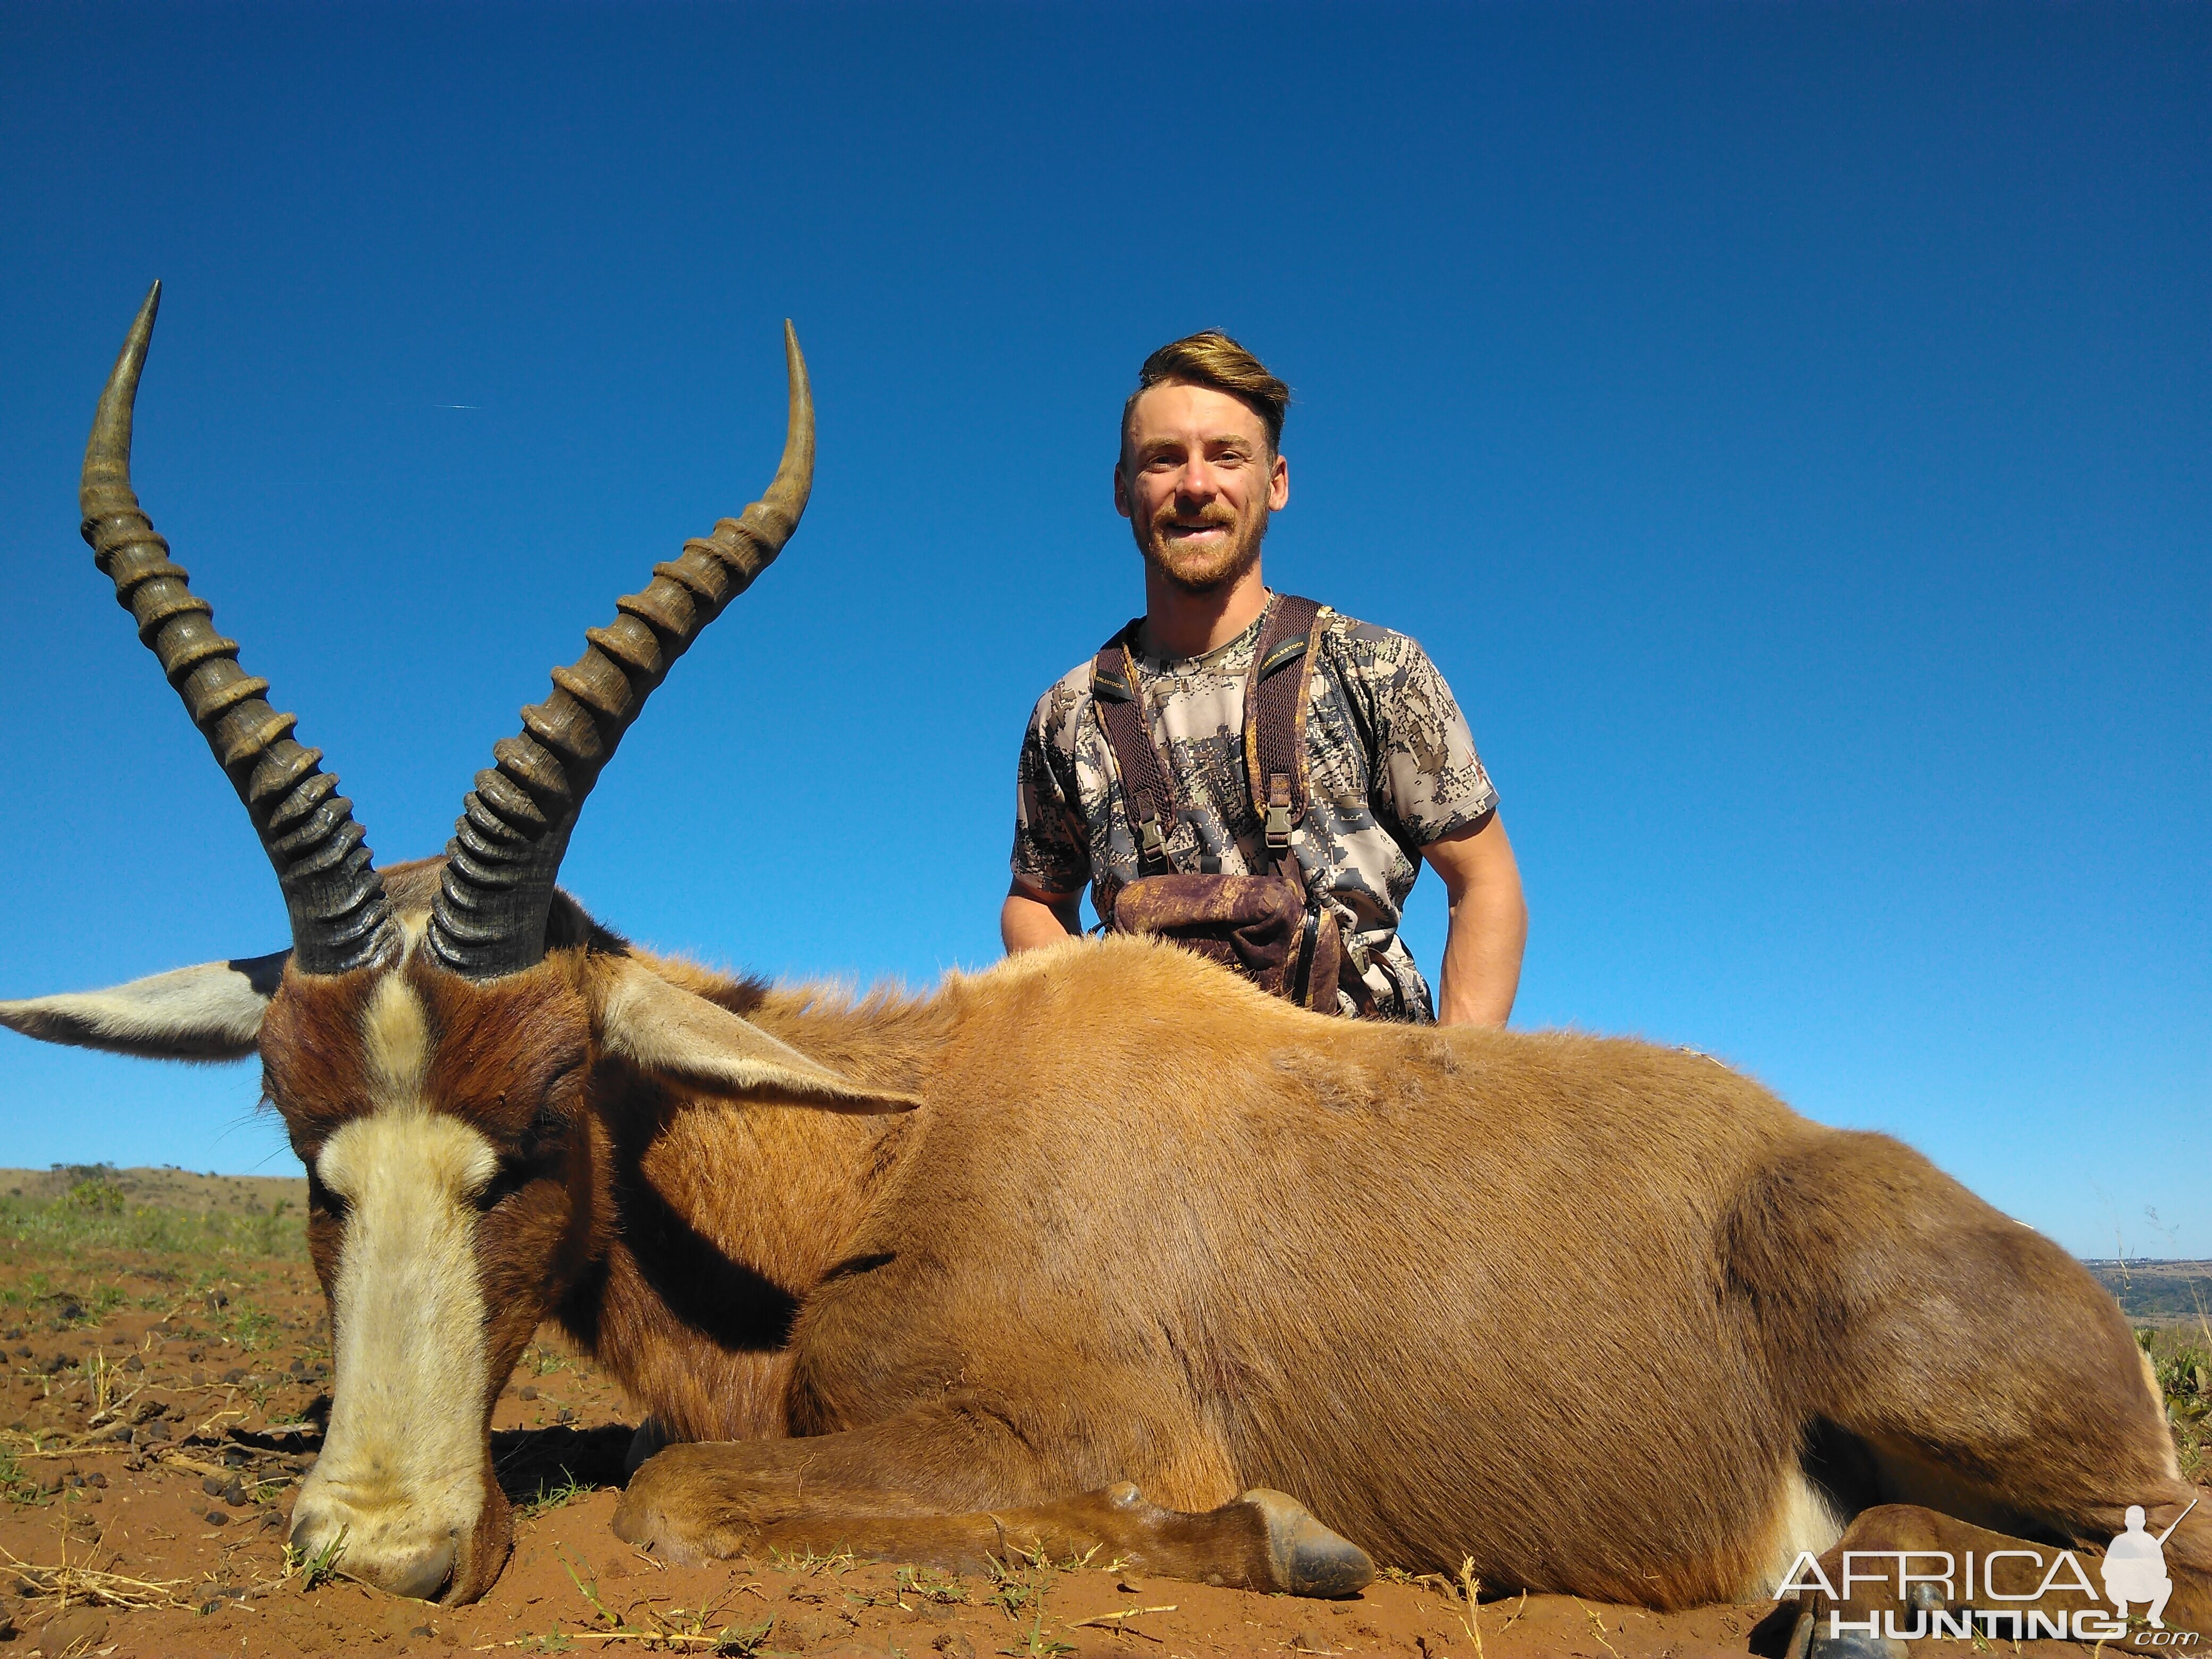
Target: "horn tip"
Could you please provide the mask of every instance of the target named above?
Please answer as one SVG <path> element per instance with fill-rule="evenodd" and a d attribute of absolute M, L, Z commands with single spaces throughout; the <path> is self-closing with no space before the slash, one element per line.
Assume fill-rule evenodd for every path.
<path fill-rule="evenodd" d="M 130 328 L 111 380 L 111 392 L 118 380 L 128 381 L 127 398 L 134 398 L 137 372 L 143 361 L 160 305 L 162 285 L 159 279 L 154 280 Z"/>

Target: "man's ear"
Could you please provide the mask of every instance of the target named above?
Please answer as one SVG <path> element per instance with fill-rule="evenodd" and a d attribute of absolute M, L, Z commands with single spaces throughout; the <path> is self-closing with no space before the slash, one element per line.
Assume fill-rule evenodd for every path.
<path fill-rule="evenodd" d="M 203 963 L 147 977 L 106 989 L 0 1002 L 0 1024 L 39 1040 L 151 1058 L 216 1062 L 245 1058 L 255 1053 L 263 1016 L 291 952 L 286 951 L 263 957 Z"/>
<path fill-rule="evenodd" d="M 634 958 L 611 963 L 600 1010 L 601 1040 L 608 1053 L 665 1079 L 726 1097 L 762 1099 L 854 1114 L 880 1114 L 909 1110 L 921 1103 L 915 1095 L 871 1087 L 833 1071 L 728 1011 L 671 983 Z"/>

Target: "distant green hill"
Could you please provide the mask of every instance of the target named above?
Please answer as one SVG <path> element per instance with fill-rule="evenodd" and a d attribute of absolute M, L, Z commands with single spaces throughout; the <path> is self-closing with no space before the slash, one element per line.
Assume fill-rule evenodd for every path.
<path fill-rule="evenodd" d="M 2212 1315 L 2212 1261 L 2104 1260 L 2089 1260 L 2083 1264 L 2108 1289 L 2129 1316 L 2161 1322 Z"/>

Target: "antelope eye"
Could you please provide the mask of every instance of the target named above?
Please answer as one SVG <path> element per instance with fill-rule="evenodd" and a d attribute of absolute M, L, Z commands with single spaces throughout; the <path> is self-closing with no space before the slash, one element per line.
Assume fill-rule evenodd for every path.
<path fill-rule="evenodd" d="M 533 1180 L 538 1173 L 535 1161 L 526 1157 L 510 1156 L 502 1158 L 494 1176 L 475 1197 L 475 1205 L 479 1212 L 488 1212 L 495 1209 Z"/>
<path fill-rule="evenodd" d="M 541 1108 L 518 1139 L 514 1151 L 501 1158 L 497 1173 L 476 1198 L 478 1212 L 490 1212 L 526 1185 L 544 1175 L 553 1158 L 559 1153 L 567 1125 L 562 1118 L 549 1108 Z"/>
<path fill-rule="evenodd" d="M 567 1126 L 564 1120 L 549 1108 L 540 1108 L 520 1139 L 518 1156 L 524 1160 L 534 1160 L 557 1148 Z"/>
<path fill-rule="evenodd" d="M 313 1164 L 312 1158 L 308 1161 L 308 1206 L 311 1212 L 323 1212 L 339 1221 L 343 1219 L 349 1207 L 349 1200 L 341 1194 L 326 1185 L 314 1174 Z"/>

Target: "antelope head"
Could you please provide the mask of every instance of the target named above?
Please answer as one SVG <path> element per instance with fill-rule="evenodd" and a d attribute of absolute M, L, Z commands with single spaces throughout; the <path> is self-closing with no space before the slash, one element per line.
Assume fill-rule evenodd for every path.
<path fill-rule="evenodd" d="M 308 1249 L 331 1310 L 336 1379 L 325 1447 L 295 1504 L 291 1540 L 310 1554 L 343 1538 L 345 1571 L 402 1595 L 467 1601 L 495 1581 L 511 1547 L 511 1518 L 489 1454 L 491 1406 L 533 1331 L 584 1270 L 609 1226 L 608 1136 L 591 1109 L 593 1070 L 608 1060 L 696 1096 L 870 1112 L 905 1109 L 914 1099 L 864 1087 L 648 970 L 556 888 L 558 869 L 582 803 L 647 698 L 701 630 L 775 558 L 797 525 L 811 489 L 814 428 L 805 363 L 787 324 L 789 420 L 782 461 L 765 496 L 663 563 L 538 702 L 475 779 L 444 858 L 378 871 L 349 801 L 223 636 L 138 504 L 128 474 L 134 399 L 160 297 L 158 283 L 139 312 L 99 403 L 81 481 L 84 537 L 237 792 L 276 871 L 290 919 L 289 951 L 181 969 L 106 990 L 0 1003 L 0 1022 L 33 1037 L 154 1057 L 205 1060 L 260 1056 L 264 1088 L 308 1174 Z"/>

